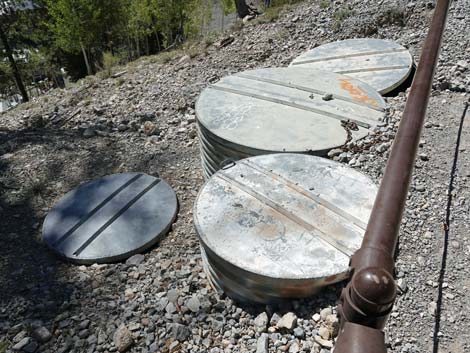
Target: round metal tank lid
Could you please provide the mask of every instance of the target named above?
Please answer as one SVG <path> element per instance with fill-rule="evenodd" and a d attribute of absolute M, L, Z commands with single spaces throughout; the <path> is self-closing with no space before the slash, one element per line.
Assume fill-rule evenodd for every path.
<path fill-rule="evenodd" d="M 206 88 L 201 94 L 196 104 L 196 113 L 198 121 L 212 138 L 232 149 L 252 155 L 281 152 L 325 154 L 331 149 L 343 145 L 349 138 L 358 139 L 366 136 L 370 129 L 376 126 L 384 116 L 386 104 L 381 96 L 373 88 L 362 82 L 353 78 L 333 73 L 302 68 L 270 68 L 246 71 L 222 78 L 219 82 Z M 352 129 L 344 128 L 348 120 Z"/>
<path fill-rule="evenodd" d="M 43 239 L 47 246 L 64 258 L 77 263 L 103 263 L 121 260 L 146 249 L 156 243 L 170 228 L 176 216 L 178 206 L 175 192 L 164 180 L 141 173 L 127 173 L 110 175 L 84 184 L 66 194 L 52 209 L 48 214 L 43 224 Z"/>
<path fill-rule="evenodd" d="M 395 42 L 380 39 L 368 38 L 362 38 L 360 39 L 351 39 L 325 44 L 311 50 L 299 56 L 291 63 L 290 67 L 303 67 L 314 69 L 329 70 L 338 73 L 350 76 L 365 82 L 382 94 L 388 93 L 402 84 L 408 78 L 412 71 L 413 63 L 413 59 L 410 53 L 406 48 Z"/>
<path fill-rule="evenodd" d="M 234 166 L 220 170 L 203 186 L 197 198 L 194 209 L 195 226 L 204 250 L 217 271 L 231 271 L 223 275 L 242 286 L 263 288 L 273 296 L 297 297 L 306 293 L 292 285 L 293 292 L 285 291 L 294 282 L 300 280 L 301 285 L 312 288 L 336 282 L 346 278 L 350 256 L 360 247 L 377 191 L 376 185 L 365 175 L 339 163 L 319 157 L 299 154 L 274 154 L 253 157 L 236 162 Z M 273 294 L 280 282 L 284 293 Z M 242 284 L 249 276 L 251 283 Z"/>

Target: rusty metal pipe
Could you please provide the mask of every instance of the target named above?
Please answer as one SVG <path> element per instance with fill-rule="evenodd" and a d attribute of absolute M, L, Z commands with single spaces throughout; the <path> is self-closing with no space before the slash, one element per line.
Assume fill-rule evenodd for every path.
<path fill-rule="evenodd" d="M 435 69 L 451 0 L 438 0 L 435 11 L 406 104 L 405 108 L 383 177 L 361 248 L 354 255 L 351 260 L 351 268 L 352 278 L 342 294 L 342 301 L 339 310 L 342 321 L 342 327 L 337 342 L 335 353 L 378 352 L 377 348 L 372 349 L 369 344 L 373 336 L 375 344 L 383 336 L 381 332 L 392 309 L 396 295 L 396 287 L 393 276 L 394 270 L 394 257 L 402 217 L 426 112 Z"/>
<path fill-rule="evenodd" d="M 435 69 L 447 16 L 450 0 L 440 0 L 437 4 L 429 32 L 422 51 L 417 71 L 411 87 L 399 128 L 384 173 L 382 181 L 366 232 L 363 245 L 382 249 L 393 255 L 395 251 L 402 214 L 407 197 L 408 188 L 412 174 L 422 128 L 423 126 Z"/>

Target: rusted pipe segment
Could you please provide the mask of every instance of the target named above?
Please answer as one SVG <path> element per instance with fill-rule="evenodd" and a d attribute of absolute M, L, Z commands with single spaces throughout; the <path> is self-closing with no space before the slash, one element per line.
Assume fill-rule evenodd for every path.
<path fill-rule="evenodd" d="M 334 353 L 342 352 L 355 353 L 387 353 L 387 350 L 384 344 L 384 333 L 380 330 L 357 324 L 346 322 L 341 329 L 340 334 L 341 340 L 338 340 L 335 346 Z"/>
<path fill-rule="evenodd" d="M 430 93 L 434 73 L 451 0 L 438 0 L 432 22 L 427 36 L 405 108 L 383 177 L 361 248 L 351 259 L 352 279 L 343 291 L 342 302 L 339 309 L 342 321 L 342 330 L 338 338 L 335 353 L 378 352 L 386 352 L 383 337 L 379 335 L 392 308 L 396 295 L 396 286 L 393 279 L 394 263 L 393 259 L 398 239 L 398 234 L 417 151 Z M 376 342 L 382 339 L 382 346 Z M 374 347 L 370 344 L 374 341 Z"/>
<path fill-rule="evenodd" d="M 411 178 L 419 141 L 428 103 L 433 77 L 439 54 L 439 50 L 447 16 L 450 0 L 438 0 L 429 32 L 422 51 L 419 63 L 396 137 L 389 158 L 364 238 L 363 247 L 370 247 L 384 250 L 393 256 L 398 238 L 398 234 L 404 207 L 407 197 L 408 188 Z"/>

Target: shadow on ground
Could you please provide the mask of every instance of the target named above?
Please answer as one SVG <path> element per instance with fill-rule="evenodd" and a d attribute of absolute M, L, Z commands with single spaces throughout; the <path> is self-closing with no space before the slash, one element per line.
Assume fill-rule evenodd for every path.
<path fill-rule="evenodd" d="M 461 139 L 466 115 L 469 105 L 468 101 L 466 104 L 461 118 L 455 146 L 453 161 L 451 169 L 447 197 L 446 214 L 444 234 L 444 240 L 441 265 L 438 282 L 438 295 L 436 309 L 435 322 L 433 336 L 433 353 L 439 353 L 439 343 L 440 345 L 439 336 L 441 322 L 443 302 L 443 285 L 445 281 L 450 233 L 451 217 L 453 202 L 454 181 L 457 173 Z"/>
<path fill-rule="evenodd" d="M 86 181 L 116 172 L 139 171 L 155 175 L 163 155 L 142 153 L 142 148 L 136 147 L 137 158 L 128 163 L 127 154 L 114 139 L 106 137 L 83 138 L 78 130 L 46 128 L 41 129 L 29 128 L 18 130 L 0 130 L 0 212 L 1 216 L 0 247 L 0 333 L 20 331 L 20 328 L 13 328 L 16 324 L 25 322 L 34 324 L 54 319 L 84 286 L 65 279 L 67 271 L 75 269 L 58 259 L 41 241 L 41 227 L 45 216 L 54 203 L 68 191 Z M 169 158 L 178 158 L 170 154 Z"/>

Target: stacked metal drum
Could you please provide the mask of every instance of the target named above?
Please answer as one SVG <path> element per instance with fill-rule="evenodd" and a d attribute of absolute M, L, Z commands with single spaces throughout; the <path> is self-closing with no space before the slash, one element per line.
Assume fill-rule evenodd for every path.
<path fill-rule="evenodd" d="M 345 144 L 350 139 L 362 138 L 384 118 L 385 103 L 379 93 L 365 83 L 343 75 L 304 68 L 272 68 L 248 71 L 226 77 L 203 91 L 196 105 L 202 164 L 206 179 L 228 162 L 248 157 L 272 153 L 305 153 L 319 155 L 324 155 L 331 149 Z"/>
<path fill-rule="evenodd" d="M 195 226 L 200 239 L 205 269 L 213 286 L 237 299 L 265 303 L 290 298 L 308 297 L 321 287 L 345 279 L 349 258 L 360 246 L 376 193 L 376 187 L 369 178 L 341 164 L 316 156 L 324 156 L 332 149 L 364 137 L 384 119 L 386 105 L 380 93 L 388 92 L 399 86 L 410 74 L 413 62 L 407 50 L 395 43 L 373 39 L 356 39 L 324 45 L 326 49 L 319 47 L 302 55 L 288 68 L 275 68 L 252 70 L 225 77 L 202 92 L 196 104 L 196 111 L 203 172 L 207 182 L 199 193 L 194 210 Z"/>
<path fill-rule="evenodd" d="M 350 256 L 359 248 L 377 190 L 373 182 L 366 176 L 339 163 L 323 158 L 299 154 L 270 154 L 241 160 L 232 167 L 218 171 L 204 186 L 197 199 L 194 213 L 195 225 L 201 241 L 204 265 L 209 278 L 215 288 L 222 290 L 237 299 L 263 303 L 275 301 L 283 297 L 296 298 L 308 296 L 324 286 L 346 278 Z"/>

